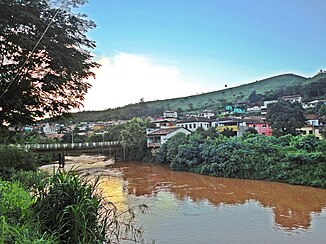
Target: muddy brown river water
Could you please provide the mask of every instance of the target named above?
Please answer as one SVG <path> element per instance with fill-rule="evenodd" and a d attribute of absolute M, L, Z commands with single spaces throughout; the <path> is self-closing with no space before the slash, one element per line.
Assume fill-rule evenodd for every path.
<path fill-rule="evenodd" d="M 150 210 L 145 215 L 137 214 L 137 221 L 144 227 L 144 237 L 147 242 L 154 239 L 156 244 L 167 243 L 185 244 L 198 243 L 302 243 L 318 244 L 326 243 L 326 190 L 316 188 L 261 181 L 219 178 L 184 172 L 176 172 L 169 170 L 166 166 L 134 162 L 123 162 L 104 167 L 97 167 L 92 174 L 104 174 L 100 187 L 107 199 L 117 205 L 119 209 L 124 210 L 131 206 L 143 203 L 147 204 Z"/>

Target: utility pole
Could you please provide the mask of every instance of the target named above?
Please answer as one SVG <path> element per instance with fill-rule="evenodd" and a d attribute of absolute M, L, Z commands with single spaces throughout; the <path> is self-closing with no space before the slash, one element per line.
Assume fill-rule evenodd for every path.
<path fill-rule="evenodd" d="M 72 148 L 74 144 L 74 127 L 72 127 Z"/>

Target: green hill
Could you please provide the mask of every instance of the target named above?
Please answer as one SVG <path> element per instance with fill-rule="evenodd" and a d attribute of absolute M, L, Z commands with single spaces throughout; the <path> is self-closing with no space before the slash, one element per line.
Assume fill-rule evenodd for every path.
<path fill-rule="evenodd" d="M 132 104 L 122 107 L 100 111 L 84 111 L 73 114 L 73 120 L 78 121 L 103 121 L 113 119 L 129 119 L 133 117 L 161 116 L 164 110 L 175 110 L 182 114 L 192 113 L 196 113 L 205 109 L 219 110 L 223 109 L 226 104 L 233 104 L 240 101 L 247 101 L 249 96 L 254 90 L 258 94 L 272 93 L 284 89 L 297 86 L 297 87 L 308 86 L 312 83 L 322 80 L 326 80 L 326 73 L 321 73 L 311 78 L 307 78 L 293 74 L 288 74 L 280 75 L 254 82 L 234 87 L 212 92 L 192 96 L 170 99 L 145 102 L 134 104 Z"/>

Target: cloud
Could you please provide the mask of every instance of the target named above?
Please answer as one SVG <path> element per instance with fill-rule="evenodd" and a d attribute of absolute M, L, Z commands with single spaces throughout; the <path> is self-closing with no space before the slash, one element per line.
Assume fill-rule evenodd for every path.
<path fill-rule="evenodd" d="M 86 96 L 84 104 L 84 110 L 102 110 L 108 108 L 112 108 L 138 102 L 143 98 L 148 101 L 186 96 L 208 91 L 209 90 L 198 82 L 194 81 L 189 78 L 184 77 L 176 67 L 159 64 L 156 63 L 154 59 L 141 55 L 120 53 L 112 57 L 103 57 L 97 61 L 102 65 L 99 69 L 95 70 L 96 75 L 96 79 L 88 79 L 93 86 Z"/>

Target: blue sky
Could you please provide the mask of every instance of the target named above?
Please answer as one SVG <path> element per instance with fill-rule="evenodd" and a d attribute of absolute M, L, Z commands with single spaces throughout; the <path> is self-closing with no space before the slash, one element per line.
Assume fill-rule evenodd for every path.
<path fill-rule="evenodd" d="M 233 86 L 284 73 L 294 73 L 308 77 L 312 76 L 322 69 L 326 69 L 326 0 L 275 0 L 271 1 L 259 0 L 127 0 L 89 0 L 89 3 L 78 10 L 96 22 L 97 28 L 89 32 L 88 36 L 97 42 L 97 47 L 93 52 L 99 62 L 103 65 L 96 80 L 90 82 L 94 85 L 85 102 L 85 109 L 101 109 L 125 105 L 136 102 L 143 96 L 146 100 L 152 100 L 183 96 L 222 89 L 224 85 Z M 115 95 L 105 97 L 104 91 L 110 91 Z M 92 97 L 97 96 L 100 101 L 96 105 Z M 129 86 L 132 92 L 126 92 Z"/>

